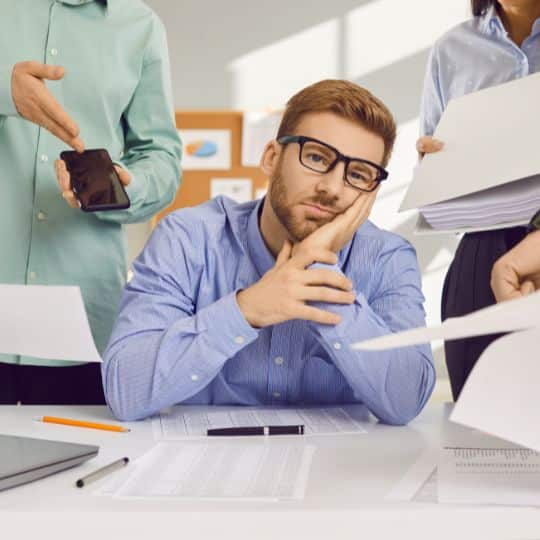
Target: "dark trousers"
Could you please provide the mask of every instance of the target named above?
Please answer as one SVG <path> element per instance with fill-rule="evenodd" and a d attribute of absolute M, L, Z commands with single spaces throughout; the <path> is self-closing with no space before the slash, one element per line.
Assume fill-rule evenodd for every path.
<path fill-rule="evenodd" d="M 0 404 L 15 404 L 19 402 L 25 405 L 49 404 L 64 405 L 96 405 L 105 403 L 100 369 L 101 365 L 97 363 L 86 364 L 77 366 L 55 367 L 46 367 L 0 363 Z"/>
<path fill-rule="evenodd" d="M 495 299 L 491 290 L 490 281 L 492 267 L 496 260 L 522 240 L 526 234 L 524 226 L 506 229 L 467 234 L 461 240 L 444 282 L 441 309 L 442 320 L 451 317 L 462 316 L 495 303 Z M 454 400 L 457 399 L 470 373 L 479 357 L 489 344 L 502 335 L 501 333 L 445 342 L 446 361 Z"/>

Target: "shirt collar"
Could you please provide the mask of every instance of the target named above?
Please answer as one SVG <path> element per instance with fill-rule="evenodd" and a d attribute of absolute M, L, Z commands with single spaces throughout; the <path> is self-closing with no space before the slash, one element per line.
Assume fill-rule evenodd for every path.
<path fill-rule="evenodd" d="M 269 270 L 274 266 L 275 260 L 272 254 L 267 247 L 260 230 L 259 221 L 259 217 L 265 198 L 262 198 L 254 207 L 249 217 L 248 223 L 247 238 L 248 250 L 250 258 L 255 266 L 260 276 L 264 275 Z"/>
<path fill-rule="evenodd" d="M 495 5 L 493 3 L 486 11 L 481 17 L 480 23 L 480 27 L 482 31 L 486 34 L 492 34 L 499 30 L 506 34 L 506 30 L 500 18 Z"/>
<path fill-rule="evenodd" d="M 252 210 L 248 220 L 247 235 L 247 243 L 249 256 L 261 277 L 275 265 L 275 258 L 267 247 L 260 230 L 259 219 L 262 208 L 265 198 L 262 198 Z M 349 255 L 354 238 L 350 240 L 338 254 L 338 265 L 342 270 Z"/>

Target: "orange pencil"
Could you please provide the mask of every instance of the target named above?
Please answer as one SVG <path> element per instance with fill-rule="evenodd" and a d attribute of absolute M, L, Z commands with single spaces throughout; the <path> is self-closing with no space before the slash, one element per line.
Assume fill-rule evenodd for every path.
<path fill-rule="evenodd" d="M 82 421 L 71 419 L 48 416 L 44 416 L 35 419 L 47 423 L 61 424 L 64 425 L 89 428 L 109 431 L 118 432 L 128 432 L 131 430 L 121 426 L 111 425 L 93 422 Z"/>

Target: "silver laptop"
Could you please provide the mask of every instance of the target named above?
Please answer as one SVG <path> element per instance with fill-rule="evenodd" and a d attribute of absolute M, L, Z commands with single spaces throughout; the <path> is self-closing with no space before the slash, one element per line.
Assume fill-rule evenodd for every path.
<path fill-rule="evenodd" d="M 98 454 L 99 446 L 86 445 L 6 435 L 0 435 L 0 490 L 4 490 L 15 486 L 33 481 L 80 464 Z"/>

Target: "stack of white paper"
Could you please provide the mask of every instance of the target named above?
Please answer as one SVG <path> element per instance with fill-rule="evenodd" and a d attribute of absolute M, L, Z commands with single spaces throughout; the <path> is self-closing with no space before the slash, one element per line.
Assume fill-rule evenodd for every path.
<path fill-rule="evenodd" d="M 540 115 L 540 74 L 535 74 L 466 95 L 450 101 L 433 136 L 445 143 L 441 151 L 426 155 L 415 171 L 413 180 L 401 206 L 401 210 L 420 209 L 422 218 L 417 227 L 418 232 L 485 230 L 526 223 L 540 206 L 540 154 L 537 148 L 537 120 Z"/>
<path fill-rule="evenodd" d="M 494 225 L 522 223 L 527 223 L 540 207 L 540 176 L 535 176 L 528 179 L 514 182 L 469 195 L 460 197 L 446 202 L 437 203 L 420 208 L 420 212 L 431 227 L 438 230 L 447 230 L 471 228 L 489 228 Z"/>

